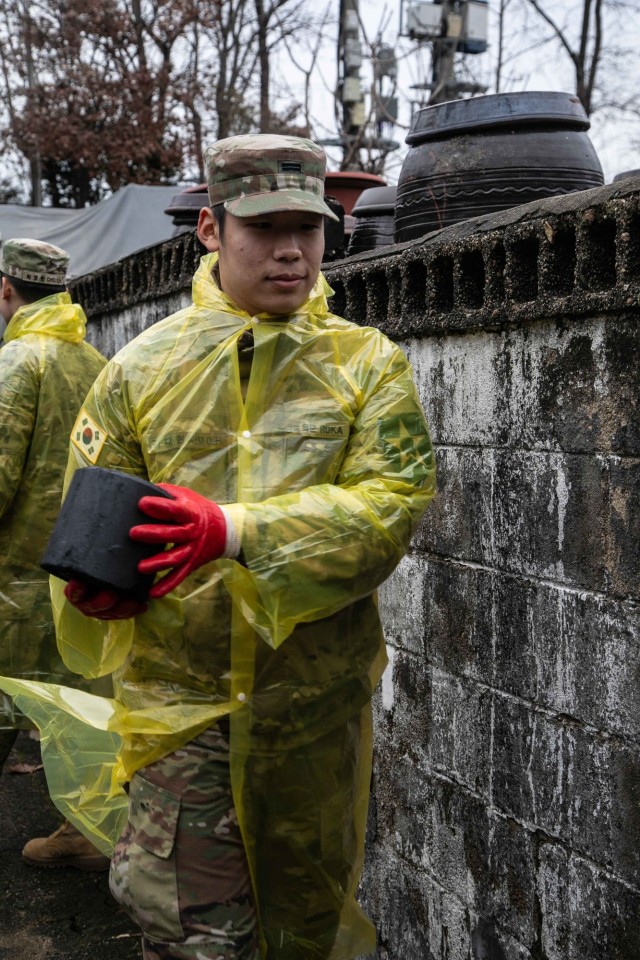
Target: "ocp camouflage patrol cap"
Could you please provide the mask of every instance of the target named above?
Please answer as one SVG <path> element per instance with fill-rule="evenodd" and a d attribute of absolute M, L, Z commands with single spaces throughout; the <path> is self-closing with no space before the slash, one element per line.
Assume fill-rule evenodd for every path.
<path fill-rule="evenodd" d="M 68 253 L 59 247 L 42 241 L 25 238 L 13 238 L 3 242 L 0 252 L 0 272 L 28 283 L 56 286 L 64 286 L 66 282 L 66 273 L 70 257 Z"/>
<path fill-rule="evenodd" d="M 224 203 L 225 210 L 238 217 L 247 217 L 281 211 L 298 210 L 318 213 L 335 220 L 339 219 L 324 201 L 324 182 L 326 167 L 326 157 L 323 149 L 310 140 L 292 136 L 265 134 L 253 134 L 232 137 L 215 142 L 205 150 L 204 157 L 208 170 L 208 193 L 211 207 Z"/>

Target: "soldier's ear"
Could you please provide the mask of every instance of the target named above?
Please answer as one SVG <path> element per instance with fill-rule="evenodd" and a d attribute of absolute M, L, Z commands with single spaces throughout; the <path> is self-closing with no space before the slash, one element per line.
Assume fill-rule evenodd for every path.
<path fill-rule="evenodd" d="M 10 282 L 6 276 L 2 276 L 1 283 L 1 296 L 2 300 L 9 300 L 13 292 L 13 288 Z"/>
<path fill-rule="evenodd" d="M 219 226 L 210 207 L 204 207 L 200 210 L 197 228 L 197 234 L 198 238 L 205 248 L 210 252 L 217 252 L 220 248 Z"/>

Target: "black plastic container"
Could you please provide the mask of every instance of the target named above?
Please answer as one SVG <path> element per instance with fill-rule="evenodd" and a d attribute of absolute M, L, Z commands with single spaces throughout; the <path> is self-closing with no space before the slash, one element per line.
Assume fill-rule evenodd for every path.
<path fill-rule="evenodd" d="M 197 225 L 201 208 L 209 205 L 207 183 L 197 185 L 186 188 L 173 196 L 169 205 L 163 212 L 171 217 L 175 228 L 173 232 L 173 236 L 194 230 Z"/>
<path fill-rule="evenodd" d="M 418 112 L 406 141 L 410 146 L 399 177 L 395 213 L 396 242 L 408 241 L 458 222 L 543 198 L 600 186 L 604 183 L 602 168 L 587 133 L 590 122 L 576 95 L 557 92 L 524 92 L 492 95 L 448 102 L 424 108 Z"/>
<path fill-rule="evenodd" d="M 142 496 L 151 495 L 172 499 L 169 494 L 157 486 L 141 478 L 98 467 L 79 469 L 73 477 L 41 562 L 43 570 L 64 580 L 78 579 L 96 588 L 115 590 L 124 597 L 145 601 L 154 580 L 154 575 L 142 575 L 137 569 L 138 562 L 162 551 L 162 545 L 133 542 L 129 536 L 130 527 L 140 524 L 160 523 L 139 510 L 138 503 Z"/>
<path fill-rule="evenodd" d="M 395 227 L 394 214 L 397 188 L 393 186 L 383 186 L 366 189 L 362 192 L 356 201 L 352 211 L 355 221 L 349 242 L 348 253 L 350 255 L 374 249 L 383 246 L 393 245 L 395 241 Z"/>
<path fill-rule="evenodd" d="M 612 182 L 619 182 L 623 180 L 633 178 L 640 177 L 640 168 L 635 168 L 625 171 L 623 171 L 615 175 Z"/>

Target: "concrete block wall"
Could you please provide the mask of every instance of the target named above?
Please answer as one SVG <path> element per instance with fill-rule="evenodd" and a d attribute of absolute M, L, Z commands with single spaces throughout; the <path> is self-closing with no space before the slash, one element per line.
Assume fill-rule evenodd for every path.
<path fill-rule="evenodd" d="M 517 209 L 450 229 L 422 244 L 395 250 L 387 265 L 379 256 L 339 263 L 329 276 L 339 298 L 367 324 L 382 310 L 382 327 L 400 339 L 411 360 L 437 448 L 439 490 L 407 557 L 380 592 L 391 662 L 376 702 L 377 738 L 369 853 L 362 898 L 379 925 L 379 960 L 638 960 L 640 956 L 640 444 L 638 434 L 640 316 L 638 196 L 607 188 Z"/>
<path fill-rule="evenodd" d="M 640 960 L 640 622 L 638 549 L 640 526 L 640 432 L 638 415 L 640 339 L 640 181 L 633 180 L 469 221 L 420 241 L 362 255 L 326 266 L 336 311 L 360 323 L 378 325 L 401 344 L 411 359 L 436 446 L 440 488 L 408 555 L 380 592 L 391 662 L 376 697 L 376 750 L 368 854 L 361 898 L 379 927 L 378 960 Z M 106 351 L 183 302 L 198 251 L 191 240 L 180 238 L 83 280 L 77 291 L 92 318 L 92 340 Z"/>

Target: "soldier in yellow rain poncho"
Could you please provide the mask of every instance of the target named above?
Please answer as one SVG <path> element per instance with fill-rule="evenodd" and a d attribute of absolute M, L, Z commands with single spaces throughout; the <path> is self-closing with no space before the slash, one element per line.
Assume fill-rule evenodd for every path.
<path fill-rule="evenodd" d="M 68 436 L 87 391 L 107 361 L 85 341 L 86 318 L 81 306 L 74 304 L 64 288 L 69 255 L 57 246 L 22 237 L 5 241 L 0 257 L 0 314 L 6 325 L 0 357 L 0 675 L 61 683 L 73 679 L 58 654 L 52 618 L 49 582 L 39 564 L 59 509 L 68 451 Z M 0 769 L 9 755 L 20 728 L 32 726 L 7 695 L 0 694 Z M 79 833 L 72 831 L 85 866 L 103 861 Z"/>
<path fill-rule="evenodd" d="M 86 316 L 64 290 L 68 255 L 57 246 L 29 239 L 6 240 L 0 256 L 1 289 L 0 314 L 7 324 L 0 353 L 0 673 L 16 677 L 61 681 L 70 677 L 58 654 L 52 622 L 49 583 L 39 564 L 59 509 L 68 448 L 68 434 L 87 391 L 107 361 L 85 341 Z M 0 695 L 0 768 L 21 726 L 30 726 L 8 698 Z"/>
<path fill-rule="evenodd" d="M 99 439 L 91 455 L 72 445 L 69 471 L 98 464 L 170 485 L 175 501 L 146 498 L 139 505 L 162 525 L 134 527 L 132 538 L 173 545 L 144 564 L 147 572 L 163 571 L 147 608 L 76 582 L 54 586 L 61 653 L 68 665 L 89 677 L 114 671 L 115 699 L 96 706 L 89 697 L 43 688 L 35 713 L 48 734 L 56 727 L 55 710 L 65 708 L 75 735 L 84 720 L 122 741 L 117 770 L 129 789 L 128 815 L 112 861 L 111 890 L 142 926 L 145 960 L 348 960 L 375 948 L 375 932 L 354 899 L 362 864 L 371 761 L 371 696 L 386 662 L 375 592 L 406 551 L 413 531 L 434 491 L 434 462 L 428 432 L 405 355 L 377 330 L 353 325 L 327 311 L 328 286 L 319 272 L 323 248 L 325 154 L 307 139 L 262 135 L 221 140 L 207 150 L 210 206 L 200 214 L 198 235 L 208 250 L 193 280 L 193 305 L 145 331 L 110 362 L 85 401 L 83 414 Z M 96 792 L 82 787 L 74 816 L 105 845 L 109 828 Z"/>

